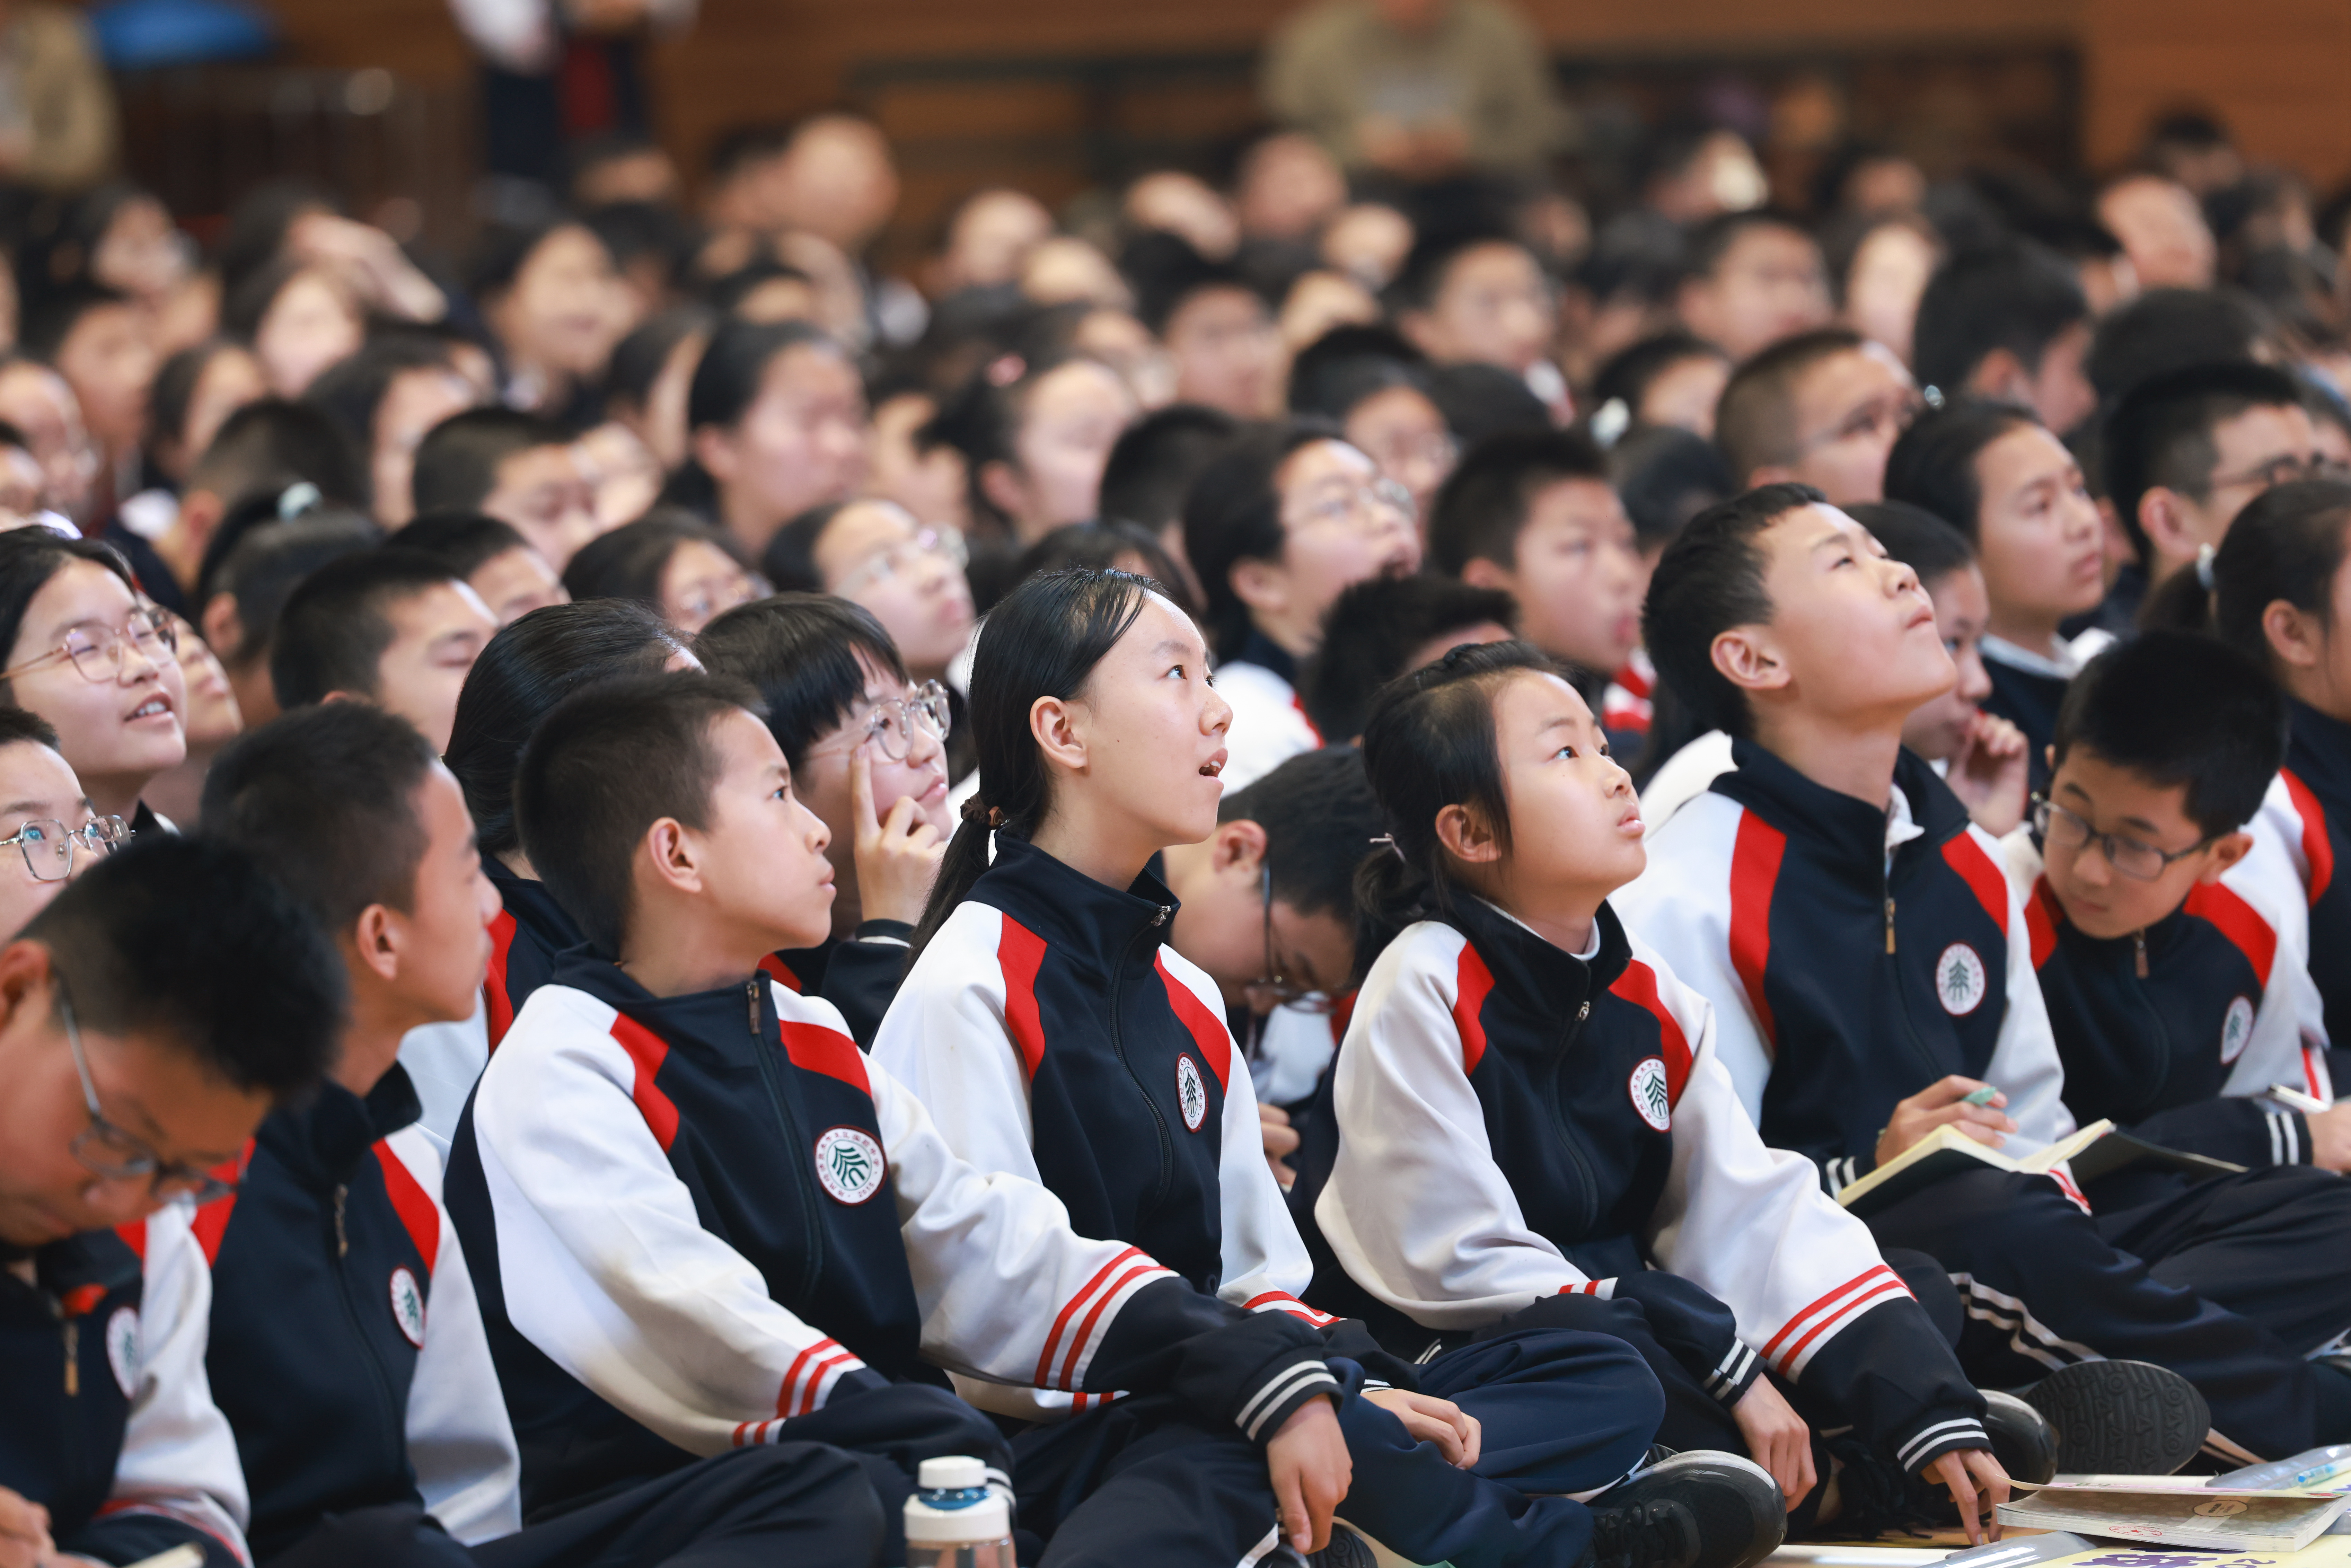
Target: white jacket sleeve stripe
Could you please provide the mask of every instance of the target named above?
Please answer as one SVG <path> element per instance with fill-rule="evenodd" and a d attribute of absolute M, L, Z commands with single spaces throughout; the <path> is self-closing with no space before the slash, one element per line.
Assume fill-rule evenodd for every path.
<path fill-rule="evenodd" d="M 1796 1377 L 1809 1357 L 1804 1354 L 1813 1343 L 1881 1300 L 1910 1295 L 1907 1288 L 1896 1274 L 1881 1263 L 1824 1295 L 1792 1317 L 1763 1346 L 1762 1354 L 1784 1376 Z"/>

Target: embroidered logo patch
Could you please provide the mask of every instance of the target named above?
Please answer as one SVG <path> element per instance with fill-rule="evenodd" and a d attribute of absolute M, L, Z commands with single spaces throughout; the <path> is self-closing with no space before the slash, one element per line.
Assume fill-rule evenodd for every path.
<path fill-rule="evenodd" d="M 879 1144 L 862 1129 L 838 1125 L 822 1133 L 815 1143 L 815 1166 L 820 1183 L 830 1196 L 844 1205 L 856 1206 L 871 1198 L 882 1188 L 887 1163 Z"/>
<path fill-rule="evenodd" d="M 1176 1066 L 1176 1090 L 1180 1108 L 1187 1131 L 1197 1132 L 1203 1124 L 1207 1111 L 1207 1096 L 1199 1069 L 1188 1053 L 1179 1055 Z"/>
<path fill-rule="evenodd" d="M 1938 998 L 1947 1012 L 1954 1016 L 1967 1016 L 1981 1004 L 1988 991 L 1987 970 L 1979 955 L 1966 943 L 1954 943 L 1946 948 L 1936 962 L 1935 979 Z"/>
<path fill-rule="evenodd" d="M 1660 1134 L 1670 1128 L 1671 1106 L 1668 1081 L 1665 1064 L 1658 1057 L 1643 1059 L 1633 1070 L 1628 1083 L 1628 1091 L 1634 1107 L 1646 1124 Z"/>
<path fill-rule="evenodd" d="M 423 1293 L 413 1274 L 406 1267 L 397 1267 L 392 1272 L 389 1283 L 390 1301 L 395 1323 L 413 1346 L 421 1350 L 424 1345 L 425 1310 Z"/>
<path fill-rule="evenodd" d="M 117 1309 L 109 1318 L 105 1329 L 104 1344 L 113 1375 L 126 1398 L 135 1398 L 141 1361 L 141 1338 L 138 1314 L 135 1309 L 125 1306 Z"/>
<path fill-rule="evenodd" d="M 2224 1017 L 2220 1042 L 2220 1059 L 2223 1064 L 2233 1064 L 2243 1052 L 2251 1040 L 2255 1014 L 2253 1004 L 2249 998 L 2240 995 L 2232 999 Z"/>

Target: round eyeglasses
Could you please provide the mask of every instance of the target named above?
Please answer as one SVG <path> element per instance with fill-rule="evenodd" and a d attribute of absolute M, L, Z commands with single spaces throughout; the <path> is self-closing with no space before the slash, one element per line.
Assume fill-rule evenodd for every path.
<path fill-rule="evenodd" d="M 169 612 L 153 604 L 136 608 L 123 627 L 77 627 L 68 632 L 57 647 L 0 674 L 0 680 L 9 680 L 60 659 L 69 659 L 84 679 L 96 684 L 117 680 L 121 676 L 132 646 L 151 666 L 176 661 L 177 632 Z"/>
<path fill-rule="evenodd" d="M 77 850 L 100 859 L 130 841 L 134 831 L 121 817 L 110 815 L 94 819 L 74 829 L 55 819 L 36 819 L 24 822 L 14 835 L 0 839 L 0 844 L 17 846 L 32 875 L 39 882 L 61 882 L 70 879 Z"/>
<path fill-rule="evenodd" d="M 943 744 L 952 728 L 948 692 L 941 682 L 933 679 L 916 689 L 911 696 L 880 698 L 871 709 L 864 728 L 850 742 L 814 749 L 808 756 L 851 752 L 869 739 L 874 742 L 884 758 L 894 762 L 904 762 L 914 752 L 917 733 Z"/>
<path fill-rule="evenodd" d="M 2116 872 L 2137 881 L 2157 881 L 2170 865 L 2208 847 L 2214 840 L 2209 837 L 2181 851 L 2168 852 L 2132 838 L 2097 831 L 2087 820 L 2043 797 L 2034 797 L 2031 821 L 2043 846 L 2078 852 L 2095 842 Z"/>

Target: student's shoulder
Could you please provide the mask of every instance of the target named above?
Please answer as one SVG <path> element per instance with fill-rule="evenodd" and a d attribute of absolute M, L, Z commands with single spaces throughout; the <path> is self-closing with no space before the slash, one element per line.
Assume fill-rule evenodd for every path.
<path fill-rule="evenodd" d="M 770 977 L 768 986 L 779 1019 L 788 1024 L 820 1028 L 851 1039 L 852 1033 L 844 1017 L 835 1004 L 820 997 L 799 994 Z"/>
<path fill-rule="evenodd" d="M 1158 949 L 1157 963 L 1171 984 L 1182 987 L 1197 1004 L 1221 1023 L 1227 1012 L 1219 988 L 1210 975 L 1170 944 L 1163 943 Z"/>
<path fill-rule="evenodd" d="M 1367 972 L 1357 1012 L 1402 987 L 1432 988 L 1449 995 L 1467 959 L 1475 962 L 1475 951 L 1465 933 L 1442 920 L 1426 919 L 1405 927 L 1380 954 Z"/>
<path fill-rule="evenodd" d="M 953 990 L 977 983 L 988 983 L 1002 974 L 1007 965 L 1033 970 L 1047 946 L 1043 938 L 982 897 L 967 896 L 956 905 L 908 967 L 899 992 L 900 997 Z"/>
<path fill-rule="evenodd" d="M 580 1056 L 583 1045 L 599 1057 L 604 1045 L 612 1043 L 621 1015 L 611 1004 L 575 988 L 551 983 L 534 990 L 484 1068 L 476 1093 L 485 1099 L 509 1093 L 528 1093 L 542 1074 Z"/>

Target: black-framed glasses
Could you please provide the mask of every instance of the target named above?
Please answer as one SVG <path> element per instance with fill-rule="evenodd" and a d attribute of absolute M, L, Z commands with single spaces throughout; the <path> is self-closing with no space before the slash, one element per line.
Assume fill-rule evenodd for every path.
<path fill-rule="evenodd" d="M 2236 473 L 2224 475 L 2216 474 L 2205 483 L 2205 492 L 2249 484 L 2266 489 L 2302 479 L 2344 480 L 2351 477 L 2351 467 L 2321 455 L 2283 454 Z"/>
<path fill-rule="evenodd" d="M 1261 861 L 1261 885 L 1263 917 L 1263 976 L 1242 988 L 1253 1012 L 1269 1012 L 1277 1007 L 1288 1007 L 1311 1013 L 1328 1014 L 1335 1009 L 1337 1000 L 1320 989 L 1298 984 L 1286 977 L 1275 946 L 1272 917 L 1273 895 L 1269 855 Z"/>
<path fill-rule="evenodd" d="M 147 1179 L 157 1197 L 189 1197 L 199 1207 L 233 1194 L 238 1186 L 237 1179 L 181 1164 L 164 1162 L 141 1140 L 109 1121 L 101 1110 L 70 1000 L 61 976 L 54 976 L 57 1011 L 83 1092 L 90 1124 L 68 1146 L 75 1158 L 92 1173 L 109 1180 Z"/>
<path fill-rule="evenodd" d="M 875 741 L 884 758 L 900 763 L 912 756 L 917 732 L 943 744 L 951 730 L 951 706 L 946 686 L 935 679 L 918 687 L 911 696 L 890 696 L 878 699 L 870 712 L 865 728 L 855 740 L 842 746 L 818 748 L 808 755 L 821 755 L 835 751 L 851 751 L 868 739 Z"/>
<path fill-rule="evenodd" d="M 2094 843 L 2118 873 L 2140 881 L 2154 882 L 2171 864 L 2200 852 L 2215 841 L 2210 836 L 2182 851 L 2169 852 L 2126 836 L 2099 832 L 2087 820 L 2037 793 L 2032 799 L 2032 825 L 2044 848 L 2056 847 L 2076 853 Z"/>
<path fill-rule="evenodd" d="M 31 874 L 39 882 L 61 882 L 70 879 L 77 849 L 100 859 L 130 841 L 134 831 L 123 818 L 111 815 L 95 818 L 78 828 L 69 828 L 56 819 L 35 819 L 24 822 L 14 835 L 0 839 L 0 846 L 14 845 L 18 848 Z"/>
<path fill-rule="evenodd" d="M 128 652 L 133 646 L 152 666 L 176 661 L 177 632 L 169 612 L 151 604 L 139 606 L 122 627 L 75 627 L 55 648 L 0 674 L 0 680 L 8 680 L 60 659 L 69 659 L 86 680 L 98 684 L 120 679 L 126 664 Z"/>

